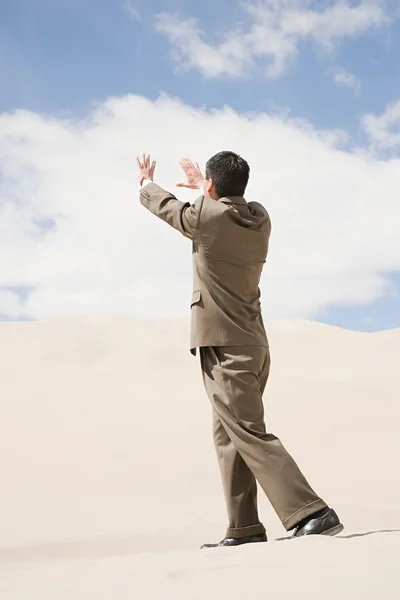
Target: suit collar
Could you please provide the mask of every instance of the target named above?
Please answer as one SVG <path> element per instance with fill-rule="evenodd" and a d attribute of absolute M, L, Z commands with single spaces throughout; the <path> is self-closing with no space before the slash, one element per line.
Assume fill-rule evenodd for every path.
<path fill-rule="evenodd" d="M 234 204 L 247 204 L 247 203 L 244 197 L 238 196 L 229 196 L 231 197 L 226 197 L 220 198 L 219 202 Z"/>

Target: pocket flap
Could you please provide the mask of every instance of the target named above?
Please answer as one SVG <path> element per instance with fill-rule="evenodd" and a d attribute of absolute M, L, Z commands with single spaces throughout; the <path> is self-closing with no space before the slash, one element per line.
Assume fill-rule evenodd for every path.
<path fill-rule="evenodd" d="M 200 302 L 201 298 L 201 290 L 195 290 L 197 291 L 193 291 L 192 295 L 191 306 L 192 306 L 197 303 Z"/>

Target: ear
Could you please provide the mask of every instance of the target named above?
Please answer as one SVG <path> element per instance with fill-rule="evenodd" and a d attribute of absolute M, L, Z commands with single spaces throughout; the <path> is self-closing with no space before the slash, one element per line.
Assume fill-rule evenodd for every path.
<path fill-rule="evenodd" d="M 207 180 L 206 179 L 206 184 L 205 189 L 208 194 L 210 194 L 214 189 L 214 184 L 211 178 Z"/>

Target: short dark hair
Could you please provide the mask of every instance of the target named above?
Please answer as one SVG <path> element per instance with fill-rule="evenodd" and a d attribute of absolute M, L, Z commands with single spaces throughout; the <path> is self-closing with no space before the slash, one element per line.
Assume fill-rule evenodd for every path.
<path fill-rule="evenodd" d="M 219 197 L 240 196 L 244 195 L 248 183 L 250 172 L 250 168 L 247 162 L 236 153 L 229 151 L 223 151 L 218 153 L 209 159 L 206 165 L 206 179 L 212 179 L 215 186 L 215 190 Z"/>

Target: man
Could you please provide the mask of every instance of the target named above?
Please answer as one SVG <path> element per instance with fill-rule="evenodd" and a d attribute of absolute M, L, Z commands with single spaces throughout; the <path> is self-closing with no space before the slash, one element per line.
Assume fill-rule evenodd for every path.
<path fill-rule="evenodd" d="M 292 458 L 275 435 L 266 432 L 262 397 L 268 378 L 270 366 L 269 345 L 261 314 L 259 282 L 268 251 L 271 226 L 269 215 L 261 203 L 247 202 L 244 197 L 249 178 L 250 169 L 246 161 L 233 152 L 219 152 L 208 161 L 204 178 L 198 166 L 187 159 L 180 162 L 188 181 L 177 186 L 196 190 L 203 188 L 203 193 L 194 204 L 183 203 L 153 182 L 156 163 L 147 156 L 137 160 L 139 170 L 140 198 L 142 205 L 192 241 L 194 281 L 191 305 L 191 353 L 199 351 L 204 384 L 213 408 L 214 440 L 221 472 L 229 521 L 229 526 L 225 538 L 217 544 L 206 544 L 202 547 L 230 546 L 267 541 L 265 529 L 258 516 L 256 479 L 264 491 L 287 531 L 293 530 L 293 537 L 315 534 L 335 535 L 344 529 L 337 515 L 312 489 Z"/>

